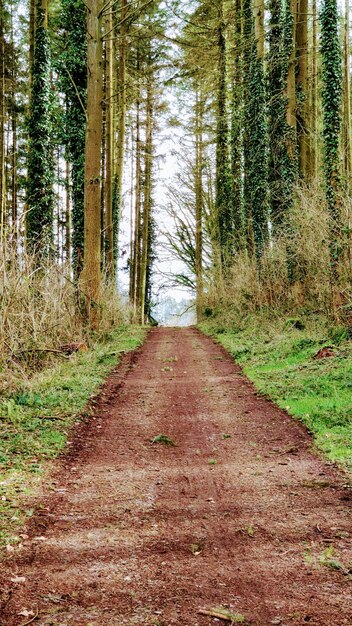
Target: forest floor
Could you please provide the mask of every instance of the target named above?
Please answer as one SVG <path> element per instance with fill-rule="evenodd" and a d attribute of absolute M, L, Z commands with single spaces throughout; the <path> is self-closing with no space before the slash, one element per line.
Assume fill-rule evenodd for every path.
<path fill-rule="evenodd" d="M 346 474 L 319 456 L 305 427 L 259 394 L 224 349 L 194 329 L 152 329 L 143 348 L 126 356 L 104 386 L 92 417 L 78 425 L 69 453 L 61 459 L 37 505 L 37 512 L 22 535 L 22 547 L 6 557 L 0 575 L 0 626 L 20 626 L 31 623 L 43 626 L 205 626 L 221 622 L 200 612 L 222 608 L 231 622 L 262 626 L 277 625 L 352 626 L 352 558 L 351 491 Z"/>

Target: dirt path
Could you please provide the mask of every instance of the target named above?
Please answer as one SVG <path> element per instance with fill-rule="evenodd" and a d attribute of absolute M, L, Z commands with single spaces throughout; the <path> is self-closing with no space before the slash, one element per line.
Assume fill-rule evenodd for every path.
<path fill-rule="evenodd" d="M 109 379 L 96 409 L 95 419 L 76 436 L 74 452 L 63 463 L 56 477 L 56 491 L 42 498 L 46 506 L 37 515 L 21 555 L 10 559 L 3 570 L 1 626 L 17 626 L 29 622 L 43 626 L 158 626 L 204 626 L 217 623 L 213 618 L 201 615 L 197 611 L 221 605 L 245 616 L 247 622 L 256 625 L 309 625 L 332 626 L 352 625 L 352 580 L 347 571 L 352 564 L 350 503 L 352 499 L 343 474 L 311 452 L 311 440 L 305 429 L 268 401 L 258 395 L 224 350 L 192 329 L 158 329 L 151 332 L 146 343 L 126 370 L 121 384 L 121 369 Z M 176 448 L 150 443 L 150 439 L 162 433 L 175 440 Z"/>

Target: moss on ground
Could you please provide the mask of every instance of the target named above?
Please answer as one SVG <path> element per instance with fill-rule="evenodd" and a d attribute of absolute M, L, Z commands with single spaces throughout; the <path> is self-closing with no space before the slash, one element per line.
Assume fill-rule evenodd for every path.
<path fill-rule="evenodd" d="M 325 321 L 318 318 L 314 320 L 304 320 L 303 328 L 299 329 L 281 319 L 272 320 L 252 317 L 236 328 L 221 328 L 216 320 L 208 320 L 200 325 L 201 330 L 213 336 L 232 354 L 259 391 L 267 395 L 281 407 L 285 409 L 293 416 L 303 421 L 314 436 L 317 447 L 323 451 L 330 460 L 338 462 L 352 472 L 352 341 L 348 339 L 343 329 L 329 327 Z M 333 355 L 326 358 L 314 358 L 324 346 L 329 346 Z"/>
<path fill-rule="evenodd" d="M 68 360 L 34 375 L 31 379 L 0 398 L 0 545 L 7 544 L 8 549 L 20 540 L 15 533 L 19 526 L 32 511 L 23 505 L 27 496 L 39 488 L 51 460 L 57 457 L 65 449 L 71 427 L 83 412 L 91 396 L 95 394 L 106 377 L 119 362 L 121 353 L 135 348 L 142 343 L 146 331 L 138 327 L 125 326 L 115 329 L 105 340 L 86 352 L 78 352 Z"/>

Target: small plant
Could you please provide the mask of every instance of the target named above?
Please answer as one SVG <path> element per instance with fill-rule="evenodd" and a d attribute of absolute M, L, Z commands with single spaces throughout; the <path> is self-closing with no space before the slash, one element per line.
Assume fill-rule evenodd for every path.
<path fill-rule="evenodd" d="M 208 460 L 208 464 L 211 465 L 215 465 L 217 464 L 217 460 L 212 458 Z"/>
<path fill-rule="evenodd" d="M 160 434 L 151 439 L 151 443 L 154 444 L 161 444 L 170 447 L 174 447 L 177 445 L 176 444 L 171 438 L 164 434 Z"/>
<path fill-rule="evenodd" d="M 224 440 L 231 438 L 231 435 L 226 433 L 222 433 L 221 435 L 221 439 Z"/>

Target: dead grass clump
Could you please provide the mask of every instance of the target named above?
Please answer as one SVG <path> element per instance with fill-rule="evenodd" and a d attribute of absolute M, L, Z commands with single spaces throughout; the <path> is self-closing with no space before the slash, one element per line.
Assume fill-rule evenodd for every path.
<path fill-rule="evenodd" d="M 4 249 L 0 257 L 0 378 L 0 387 L 7 377 L 25 375 L 32 369 L 36 369 L 49 360 L 60 358 L 60 354 L 53 352 L 63 344 L 71 342 L 85 342 L 89 341 L 83 319 L 79 312 L 77 289 L 73 282 L 68 268 L 51 263 L 38 267 L 33 257 L 22 254 L 17 260 L 9 262 L 14 250 L 8 251 Z M 112 295 L 113 290 L 105 286 L 103 290 L 101 309 L 101 325 L 99 333 L 104 333 L 125 320 L 118 296 Z"/>
<path fill-rule="evenodd" d="M 322 187 L 317 184 L 314 188 L 297 188 L 294 204 L 287 218 L 286 224 L 279 235 L 271 237 L 263 256 L 259 268 L 254 258 L 243 252 L 237 253 L 221 291 L 218 283 L 214 286 L 210 285 L 206 293 L 204 306 L 220 312 L 223 323 L 231 325 L 243 317 L 256 311 L 266 310 L 280 314 L 293 313 L 297 310 L 328 315 L 348 323 L 349 315 L 352 325 L 352 246 L 351 242 L 352 210 L 352 199 L 344 198 L 342 223 L 348 225 L 342 230 L 340 244 L 341 253 L 333 278 L 331 269 L 329 244 L 330 234 L 329 217 Z"/>

